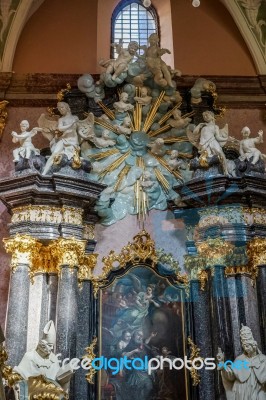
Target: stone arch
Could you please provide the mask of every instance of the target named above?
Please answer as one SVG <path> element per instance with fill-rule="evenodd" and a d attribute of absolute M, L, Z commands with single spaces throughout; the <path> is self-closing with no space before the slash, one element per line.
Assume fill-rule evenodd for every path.
<path fill-rule="evenodd" d="M 263 36 L 263 30 L 266 24 L 265 12 L 264 14 L 264 18 L 260 19 L 260 9 L 263 5 L 262 0 L 220 0 L 228 10 L 232 16 L 238 28 L 248 47 L 255 64 L 258 74 L 262 75 L 266 75 L 266 44 L 265 39 Z"/>

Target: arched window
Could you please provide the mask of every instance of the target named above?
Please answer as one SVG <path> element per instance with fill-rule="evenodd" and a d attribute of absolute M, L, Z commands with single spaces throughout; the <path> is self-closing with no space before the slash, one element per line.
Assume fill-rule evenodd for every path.
<path fill-rule="evenodd" d="M 141 47 L 141 45 L 146 45 L 148 37 L 153 33 L 157 33 L 160 37 L 159 26 L 159 22 L 157 12 L 153 6 L 146 8 L 143 5 L 141 0 L 122 0 L 115 9 L 112 16 L 112 33 L 111 35 L 112 43 L 118 43 L 121 39 L 123 43 L 123 47 L 126 47 L 130 41 L 137 41 Z M 112 58 L 117 56 L 112 48 Z"/>

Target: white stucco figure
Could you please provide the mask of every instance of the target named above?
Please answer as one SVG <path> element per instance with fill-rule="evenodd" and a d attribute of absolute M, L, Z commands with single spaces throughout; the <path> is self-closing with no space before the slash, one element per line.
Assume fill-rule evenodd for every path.
<path fill-rule="evenodd" d="M 172 113 L 172 117 L 167 120 L 167 124 L 168 124 L 173 128 L 181 129 L 186 127 L 191 121 L 191 118 L 187 117 L 183 118 L 181 112 L 182 111 L 178 109 L 174 109 Z"/>
<path fill-rule="evenodd" d="M 69 382 L 73 374 L 73 372 L 69 364 L 64 367 L 60 367 L 60 362 L 57 356 L 51 351 L 54 349 L 56 340 L 56 334 L 54 325 L 53 321 L 49 321 L 46 325 L 43 332 L 43 338 L 39 342 L 35 350 L 30 351 L 26 352 L 18 366 L 14 367 L 14 371 L 20 374 L 23 379 L 27 380 L 31 377 L 42 375 L 47 378 L 56 382 L 60 384 L 60 377 L 64 372 L 64 384 L 62 384 L 63 389 L 66 390 Z"/>
<path fill-rule="evenodd" d="M 112 79 L 114 80 L 119 77 L 122 73 L 127 71 L 129 63 L 132 61 L 139 47 L 137 42 L 134 41 L 130 42 L 127 49 L 123 48 L 122 40 L 118 42 L 120 43 L 113 43 L 111 46 L 115 48 L 116 52 L 118 53 L 118 57 L 115 59 L 104 60 L 100 60 L 99 64 L 103 67 L 106 68 L 106 74 L 112 74 Z"/>
<path fill-rule="evenodd" d="M 57 107 L 61 115 L 61 117 L 56 121 L 49 121 L 43 113 L 38 121 L 39 125 L 43 128 L 42 131 L 43 135 L 50 140 L 51 155 L 47 161 L 44 169 L 42 174 L 47 174 L 52 165 L 57 157 L 65 154 L 69 160 L 73 157 L 80 148 L 79 143 L 77 131 L 77 127 L 78 117 L 73 115 L 69 106 L 67 102 L 58 102 Z"/>
<path fill-rule="evenodd" d="M 157 138 L 154 142 L 147 144 L 147 147 L 150 147 L 151 150 L 150 150 L 152 154 L 154 154 L 158 156 L 162 156 L 166 153 L 166 149 L 164 145 L 164 141 L 163 138 Z"/>
<path fill-rule="evenodd" d="M 129 137 L 132 132 L 131 123 L 131 119 L 128 115 L 127 117 L 125 117 L 121 125 L 114 125 L 115 129 L 118 134 L 123 134 Z"/>
<path fill-rule="evenodd" d="M 32 376 L 44 375 L 46 377 L 50 379 L 55 380 L 58 372 L 60 368 L 59 361 L 56 357 L 52 350 L 55 344 L 55 330 L 53 322 L 49 321 L 44 330 L 43 338 L 39 342 L 35 350 L 30 351 L 26 352 L 19 365 L 14 368 L 14 371 L 18 373 L 26 380 Z"/>
<path fill-rule="evenodd" d="M 186 132 L 189 139 L 191 143 L 197 147 L 200 153 L 205 154 L 209 157 L 216 155 L 218 156 L 221 162 L 223 169 L 224 174 L 228 174 L 226 158 L 222 148 L 228 140 L 228 127 L 227 123 L 221 130 L 215 123 L 214 113 L 210 111 L 204 111 L 202 115 L 205 122 L 198 124 L 192 132 L 189 125 Z"/>
<path fill-rule="evenodd" d="M 20 158 L 21 157 L 27 159 L 29 159 L 32 151 L 35 155 L 40 155 L 40 150 L 36 148 L 35 147 L 32 143 L 32 137 L 36 135 L 39 131 L 42 131 L 42 129 L 36 127 L 29 131 L 29 123 L 26 119 L 20 122 L 21 133 L 17 133 L 13 131 L 11 134 L 13 138 L 12 137 L 12 142 L 15 143 L 19 143 L 20 147 L 16 148 L 13 152 L 14 162 L 18 162 Z"/>
<path fill-rule="evenodd" d="M 155 83 L 162 87 L 171 86 L 169 87 L 174 87 L 171 77 L 171 72 L 168 67 L 166 63 L 161 59 L 161 56 L 167 53 L 170 54 L 171 52 L 167 49 L 161 49 L 159 46 L 159 39 L 158 34 L 154 33 L 149 36 L 148 41 L 149 41 L 149 45 L 146 50 L 145 55 L 146 64 L 148 68 L 152 73 L 154 78 Z"/>
<path fill-rule="evenodd" d="M 234 363 L 236 365 L 237 361 L 241 368 L 234 368 L 230 365 L 224 366 L 224 355 L 220 349 L 217 355 L 218 367 L 221 371 L 222 378 L 227 400 L 266 400 L 266 356 L 262 354 L 258 347 L 257 342 L 254 340 L 252 332 L 250 328 L 242 325 L 240 332 L 240 337 L 243 350 L 243 354 L 237 357 Z"/>
<path fill-rule="evenodd" d="M 102 148 L 111 147 L 115 145 L 116 141 L 110 138 L 108 130 L 104 129 L 101 137 L 95 136 L 91 138 L 90 137 L 90 141 L 94 143 L 94 145 L 98 148 Z"/>
<path fill-rule="evenodd" d="M 128 102 L 128 93 L 124 92 L 122 92 L 119 97 L 119 101 L 114 103 L 113 106 L 117 112 L 123 113 L 129 111 L 133 110 L 134 108 L 134 106 Z"/>
<path fill-rule="evenodd" d="M 141 88 L 140 92 L 140 96 L 135 96 L 134 99 L 137 103 L 142 105 L 145 106 L 150 105 L 152 100 L 152 97 L 148 95 L 148 88 L 144 86 L 144 87 Z"/>
<path fill-rule="evenodd" d="M 168 159 L 168 164 L 171 170 L 174 170 L 172 171 L 179 169 L 179 168 L 184 169 L 186 168 L 186 165 L 184 161 L 179 159 L 179 154 L 178 150 L 172 150 L 170 154 L 169 161 Z"/>
<path fill-rule="evenodd" d="M 245 160 L 249 160 L 252 158 L 251 164 L 255 165 L 259 160 L 260 159 L 265 159 L 266 157 L 266 156 L 261 153 L 256 147 L 256 143 L 257 144 L 263 143 L 263 132 L 261 129 L 258 133 L 258 136 L 255 138 L 251 138 L 249 137 L 251 132 L 249 128 L 247 126 L 243 128 L 241 132 L 243 136 L 243 138 L 240 142 L 240 155 L 239 159 L 243 161 Z"/>

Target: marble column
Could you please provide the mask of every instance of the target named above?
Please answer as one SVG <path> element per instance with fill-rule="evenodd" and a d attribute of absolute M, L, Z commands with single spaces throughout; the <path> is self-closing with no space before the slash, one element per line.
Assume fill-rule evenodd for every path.
<path fill-rule="evenodd" d="M 213 357 L 212 341 L 211 310 L 210 302 L 209 283 L 207 282 L 205 291 L 200 290 L 200 283 L 196 279 L 191 282 L 191 289 L 192 309 L 194 325 L 194 336 L 193 340 L 200 349 L 200 354 L 202 358 Z M 202 369 L 200 374 L 201 376 L 201 381 L 199 385 L 199 395 L 198 400 L 213 400 L 215 391 L 214 372 Z"/>
<path fill-rule="evenodd" d="M 259 313 L 261 332 L 262 345 L 261 349 L 264 355 L 265 353 L 266 355 L 266 265 L 263 265 L 258 267 L 257 287 L 258 301 L 260 313 Z"/>
<path fill-rule="evenodd" d="M 8 239 L 4 239 L 4 243 L 6 251 L 12 254 L 11 265 L 13 274 L 11 276 L 10 283 L 8 307 L 6 333 L 6 345 L 9 357 L 8 363 L 12 366 L 17 365 L 21 360 L 27 350 L 28 315 L 29 305 L 30 279 L 29 275 L 32 270 L 34 260 L 37 258 L 41 245 L 37 240 L 29 235 L 16 234 L 15 236 Z"/>
<path fill-rule="evenodd" d="M 211 305 L 212 331 L 213 333 L 212 340 L 214 356 L 218 353 L 218 348 L 221 348 L 224 353 L 226 359 L 233 359 L 234 354 L 234 350 L 230 314 L 230 309 L 229 296 L 226 278 L 224 274 L 224 266 L 217 266 L 214 267 L 214 273 L 211 280 Z M 215 374 L 215 399 L 219 400 L 222 399 L 226 399 L 220 374 Z"/>
<path fill-rule="evenodd" d="M 29 264 L 18 264 L 15 271 L 11 276 L 10 282 L 9 297 L 6 330 L 6 346 L 9 358 L 8 360 L 8 364 L 13 367 L 19 364 L 27 349 L 27 336 L 28 318 L 29 296 L 30 281 L 29 276 Z"/>
<path fill-rule="evenodd" d="M 60 274 L 58 286 L 57 309 L 57 322 L 56 329 L 57 333 L 56 348 L 56 353 L 61 353 L 62 360 L 66 358 L 74 358 L 76 355 L 76 345 L 77 323 L 77 314 L 78 306 L 77 308 L 78 285 L 77 278 L 78 267 L 70 267 L 64 264 L 60 269 Z"/>
<path fill-rule="evenodd" d="M 97 329 L 95 306 L 96 301 L 93 294 L 91 281 L 86 280 L 82 282 L 82 287 L 79 292 L 78 305 L 79 314 L 78 312 L 77 335 L 77 343 L 76 350 L 77 358 L 82 358 L 85 354 L 85 348 L 89 346 L 92 342 L 94 336 L 96 337 L 98 336 Z M 88 384 L 85 377 L 87 373 L 87 371 L 83 369 L 79 369 L 75 375 L 75 392 L 76 398 L 85 399 L 93 399 L 94 386 Z M 96 377 L 97 380 L 97 374 Z"/>
<path fill-rule="evenodd" d="M 229 312 L 231 323 L 232 335 L 231 339 L 232 343 L 234 356 L 233 359 L 234 359 L 242 353 L 242 349 L 241 345 L 239 331 L 240 333 L 240 322 L 238 306 L 238 300 L 241 293 L 241 288 L 239 288 L 239 282 L 235 276 L 230 276 L 226 278 L 228 294 L 229 308 Z"/>
<path fill-rule="evenodd" d="M 257 291 L 253 281 L 248 275 L 243 274 L 236 277 L 236 281 L 237 281 L 240 287 L 242 292 L 238 297 L 238 307 L 239 311 L 240 327 L 243 322 L 243 324 L 249 326 L 252 331 L 255 340 L 257 341 L 259 348 L 261 348 L 261 338 L 260 325 L 258 300 L 257 295 Z"/>

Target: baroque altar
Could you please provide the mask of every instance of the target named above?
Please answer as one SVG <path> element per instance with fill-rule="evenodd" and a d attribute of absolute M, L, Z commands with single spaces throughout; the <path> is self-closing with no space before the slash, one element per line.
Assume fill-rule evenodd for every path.
<path fill-rule="evenodd" d="M 181 72 L 166 65 L 161 56 L 169 51 L 160 47 L 157 34 L 152 34 L 146 46 L 141 49 L 132 41 L 126 49 L 120 43 L 115 45 L 119 57 L 113 60 L 102 60 L 101 65 L 105 70 L 96 80 L 88 73 L 80 77 L 75 88 L 67 87 L 59 94 L 57 104 L 39 117 L 33 128 L 26 119 L 20 122 L 20 133 L 12 130 L 14 173 L 0 181 L 0 198 L 12 216 L 9 228 L 10 237 L 3 240 L 6 250 L 11 256 L 11 277 L 4 349 L 1 345 L 0 372 L 3 376 L 7 400 L 13 395 L 20 400 L 37 399 L 125 400 L 130 393 L 133 399 L 154 400 L 223 400 L 234 400 L 234 392 L 243 400 L 247 390 L 251 400 L 262 400 L 265 396 L 265 320 L 266 230 L 265 207 L 265 155 L 259 150 L 263 139 L 263 131 L 253 134 L 248 126 L 243 127 L 241 140 L 235 139 L 227 123 L 220 127 L 219 120 L 226 110 L 218 106 L 215 83 L 199 77 L 190 88 L 179 88 Z M 143 360 L 147 357 L 186 357 L 190 360 L 214 357 L 217 363 L 215 371 L 206 369 L 174 372 L 166 370 L 149 375 L 145 370 L 138 373 L 129 373 L 122 368 L 115 378 L 109 369 L 97 374 L 95 370 L 74 369 L 68 363 L 61 369 L 55 357 L 60 352 L 62 359 L 81 361 L 87 356 L 92 360 L 99 356 L 111 357 L 125 355 Z M 177 221 L 185 225 L 185 253 L 182 265 L 170 254 L 159 248 L 144 226 L 150 210 L 162 211 L 169 209 Z M 94 274 L 98 260 L 94 230 L 96 222 L 110 227 L 128 215 L 135 216 L 142 229 L 118 254 L 113 250 L 102 259 L 103 267 L 100 275 Z M 235 360 L 242 356 L 254 360 L 250 374 L 243 383 L 234 370 L 221 367 L 225 359 Z M 39 149 L 33 143 L 35 135 L 42 135 L 49 141 L 49 148 Z M 173 237 L 172 247 L 180 245 Z"/>

